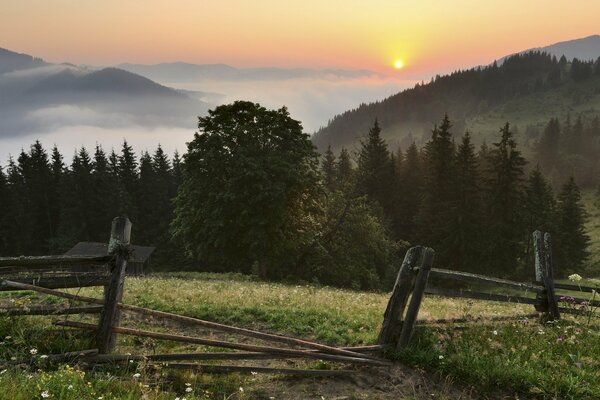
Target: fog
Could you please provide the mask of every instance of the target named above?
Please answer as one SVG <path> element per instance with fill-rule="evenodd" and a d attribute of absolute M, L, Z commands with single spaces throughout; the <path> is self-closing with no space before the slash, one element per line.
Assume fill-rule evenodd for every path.
<path fill-rule="evenodd" d="M 98 143 L 106 150 L 119 149 L 124 139 L 133 145 L 138 154 L 143 150 L 153 151 L 159 142 L 171 155 L 175 149 L 185 153 L 185 143 L 191 140 L 197 128 L 197 116 L 205 114 L 206 108 L 238 100 L 248 100 L 258 102 L 269 108 L 287 107 L 292 117 L 301 121 L 306 132 L 311 133 L 323 126 L 335 115 L 364 103 L 379 100 L 415 84 L 411 81 L 403 81 L 377 76 L 372 77 L 317 79 L 310 78 L 266 81 L 219 81 L 209 80 L 187 83 L 159 83 L 184 91 L 185 95 L 192 97 L 194 101 L 166 98 L 153 95 L 133 96 L 121 93 L 77 92 L 56 91 L 54 85 L 51 92 L 36 93 L 35 97 L 17 96 L 15 101 L 0 97 L 0 164 L 5 165 L 10 153 L 15 157 L 22 149 L 26 149 L 36 140 L 40 140 L 47 149 L 56 144 L 68 163 L 76 148 L 84 146 L 91 150 Z M 0 87 L 33 87 L 35 83 L 61 69 L 55 66 L 26 71 L 20 71 L 0 76 Z M 28 89 L 20 91 L 29 95 Z"/>

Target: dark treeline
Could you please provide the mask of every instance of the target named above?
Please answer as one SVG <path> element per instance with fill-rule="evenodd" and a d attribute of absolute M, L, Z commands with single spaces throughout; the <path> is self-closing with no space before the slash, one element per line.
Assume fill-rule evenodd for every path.
<path fill-rule="evenodd" d="M 22 151 L 16 160 L 11 157 L 5 170 L 0 169 L 0 255 L 7 256 L 53 254 L 62 253 L 80 241 L 108 242 L 111 221 L 115 216 L 126 215 L 136 224 L 131 237 L 134 244 L 157 246 L 156 258 L 163 259 L 175 255 L 170 242 L 169 227 L 173 212 L 172 199 L 181 180 L 181 163 L 177 153 L 170 159 L 159 145 L 152 155 L 144 151 L 138 159 L 131 146 L 125 141 L 119 153 L 112 151 L 108 154 L 98 145 L 91 154 L 85 147 L 80 149 L 67 162 L 55 146 L 49 153 L 37 140 L 28 151 Z"/>
<path fill-rule="evenodd" d="M 537 229 L 551 232 L 554 238 L 556 271 L 559 277 L 583 269 L 587 253 L 588 238 L 583 231 L 585 212 L 582 207 L 579 190 L 572 176 L 564 176 L 556 194 L 538 167 L 526 169 L 527 162 L 521 153 L 509 123 L 500 129 L 497 139 L 491 146 L 485 144 L 476 150 L 468 133 L 464 134 L 458 143 L 454 142 L 451 123 L 447 116 L 434 128 L 431 140 L 420 150 L 414 143 L 406 150 L 390 151 L 380 135 L 381 129 L 377 121 L 361 144 L 356 159 L 356 169 L 349 168 L 348 153 L 343 149 L 337 160 L 330 149 L 324 155 L 323 168 L 324 180 L 330 191 L 344 190 L 347 197 L 366 195 L 372 209 L 376 210 L 392 238 L 433 247 L 436 251 L 436 265 L 447 268 L 515 278 L 532 276 L 532 232 Z"/>
<path fill-rule="evenodd" d="M 543 131 L 539 134 L 540 138 L 535 149 L 536 159 L 544 173 L 552 183 L 564 182 L 571 174 L 575 176 L 578 182 L 582 187 L 591 188 L 600 184 L 600 118 L 597 116 L 589 120 L 585 120 L 580 116 L 573 120 L 568 115 L 564 121 L 554 118 L 550 119 Z"/>
<path fill-rule="evenodd" d="M 600 78 L 600 57 L 594 61 L 567 60 L 564 56 L 559 59 L 549 54 L 537 51 L 507 57 L 503 62 L 465 70 L 460 70 L 444 76 L 437 76 L 429 82 L 420 84 L 380 101 L 361 105 L 357 108 L 336 116 L 326 126 L 315 133 L 313 140 L 318 147 L 323 149 L 329 144 L 336 148 L 353 142 L 356 137 L 367 131 L 371 122 L 377 117 L 383 126 L 390 127 L 402 122 L 417 121 L 434 124 L 445 111 L 454 117 L 456 127 L 464 127 L 465 119 L 471 116 L 483 114 L 508 101 L 532 94 L 555 90 L 559 87 L 568 87 L 567 96 L 561 95 L 566 99 L 572 100 L 574 104 L 581 104 L 594 94 Z"/>

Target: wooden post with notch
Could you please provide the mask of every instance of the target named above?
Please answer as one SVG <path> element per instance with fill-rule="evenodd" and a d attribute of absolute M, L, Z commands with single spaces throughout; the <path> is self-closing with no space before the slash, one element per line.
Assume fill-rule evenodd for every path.
<path fill-rule="evenodd" d="M 416 275 L 415 270 L 422 258 L 424 248 L 420 246 L 416 246 L 409 249 L 406 254 L 397 276 L 393 290 L 384 315 L 384 320 L 378 338 L 378 344 L 384 345 L 396 343 L 400 335 L 403 322 L 403 315 L 408 299 L 414 288 Z"/>
<path fill-rule="evenodd" d="M 425 248 L 422 259 L 416 279 L 410 303 L 407 310 L 402 326 L 401 334 L 396 347 L 399 350 L 408 344 L 412 335 L 420 307 L 425 291 L 428 279 L 433 263 L 435 251 L 430 248 Z"/>
<path fill-rule="evenodd" d="M 97 336 L 97 345 L 100 354 L 106 354 L 114 350 L 116 343 L 116 334 L 112 332 L 113 327 L 117 327 L 120 320 L 120 311 L 117 303 L 122 301 L 124 281 L 126 273 L 127 263 L 127 253 L 126 249 L 130 242 L 131 229 L 132 225 L 127 217 L 118 217 L 112 220 L 111 234 L 108 248 L 109 254 L 115 254 L 116 258 L 112 269 L 109 283 L 106 288 L 104 299 L 104 308 L 101 314 Z"/>
<path fill-rule="evenodd" d="M 560 319 L 560 314 L 556 297 L 554 283 L 553 265 L 552 252 L 552 248 L 551 235 L 547 231 L 544 235 L 545 261 L 545 265 L 546 281 L 545 286 L 546 286 L 549 308 L 549 320 L 556 320 Z"/>

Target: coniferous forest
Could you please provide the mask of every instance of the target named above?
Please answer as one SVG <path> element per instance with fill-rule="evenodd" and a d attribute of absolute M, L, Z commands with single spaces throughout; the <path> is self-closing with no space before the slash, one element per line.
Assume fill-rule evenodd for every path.
<path fill-rule="evenodd" d="M 495 142 L 475 148 L 470 135 L 456 133 L 447 115 L 433 128 L 431 139 L 420 149 L 414 143 L 405 149 L 390 149 L 381 136 L 381 127 L 376 119 L 355 153 L 344 149 L 336 155 L 329 149 L 321 156 L 283 108 L 276 116 L 285 120 L 291 130 L 284 149 L 267 153 L 274 140 L 242 143 L 239 135 L 234 145 L 245 146 L 244 153 L 235 153 L 236 164 L 210 165 L 196 156 L 207 149 L 209 135 L 196 135 L 184 157 L 166 155 L 159 145 L 153 153 L 143 152 L 138 156 L 126 141 L 118 152 L 81 148 L 68 160 L 55 148 L 47 150 L 37 141 L 0 171 L 0 255 L 61 254 L 79 241 L 107 242 L 111 218 L 126 214 L 134 224 L 132 243 L 156 246 L 154 267 L 256 273 L 266 279 L 306 281 L 361 289 L 389 287 L 408 245 L 424 244 L 436 249 L 436 264 L 451 269 L 515 278 L 531 276 L 532 254 L 531 233 L 538 228 L 552 233 L 557 247 L 555 257 L 557 276 L 581 271 L 586 262 L 588 238 L 582 229 L 586 218 L 576 178 L 559 165 L 573 162 L 574 156 L 583 164 L 592 145 L 579 146 L 587 140 L 597 147 L 597 119 L 587 123 L 577 119 L 573 124 L 552 119 L 540 139 L 534 161 L 528 162 L 519 150 L 518 139 L 508 123 L 499 129 Z M 191 211 L 209 190 L 217 192 L 226 186 L 231 190 L 217 199 L 206 197 L 207 206 L 230 199 L 229 207 L 219 209 L 221 222 L 233 217 L 239 227 L 248 222 L 249 244 L 244 248 L 244 233 L 232 232 L 221 223 L 212 231 L 206 219 L 194 227 L 188 223 Z M 302 171 L 279 168 L 282 154 L 290 157 L 293 142 Z M 279 190 L 278 178 L 287 185 L 293 177 L 296 183 L 292 190 L 301 203 Z M 237 102 L 232 107 L 246 107 L 260 118 L 267 111 L 251 103 Z M 275 230 L 261 230 L 261 221 L 276 218 Z M 215 167 L 211 176 L 222 175 L 214 182 L 201 177 L 201 172 Z M 206 132 L 214 121 L 201 118 L 201 129 Z M 224 136 L 215 136 L 215 146 L 222 148 Z M 282 213 L 265 213 L 267 204 Z M 234 235 L 231 247 L 219 247 Z M 284 208 L 289 201 L 296 206 Z"/>

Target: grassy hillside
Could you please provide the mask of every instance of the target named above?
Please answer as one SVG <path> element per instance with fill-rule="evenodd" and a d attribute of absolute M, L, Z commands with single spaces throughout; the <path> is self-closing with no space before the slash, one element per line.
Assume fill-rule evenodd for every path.
<path fill-rule="evenodd" d="M 62 398 L 67 399 L 203 399 L 340 398 L 390 398 L 422 399 L 427 398 L 466 399 L 520 394 L 519 398 L 591 399 L 600 397 L 600 338 L 596 332 L 595 317 L 591 326 L 587 326 L 587 315 L 557 324 L 542 326 L 526 318 L 502 323 L 483 320 L 457 329 L 447 325 L 433 325 L 419 328 L 409 349 L 393 356 L 403 362 L 393 367 L 359 367 L 354 379 L 279 378 L 259 375 L 242 376 L 237 374 L 221 376 L 160 370 L 151 372 L 134 363 L 120 367 L 112 366 L 87 370 L 79 366 L 54 365 L 40 370 L 22 365 L 0 368 L 0 399 Z M 294 335 L 336 345 L 372 344 L 376 338 L 388 298 L 388 293 L 360 292 L 308 286 L 292 286 L 259 282 L 241 276 L 188 273 L 174 277 L 132 278 L 126 282 L 125 302 L 241 326 Z M 36 317 L 4 318 L 0 319 L 0 360 L 23 359 L 36 349 L 38 355 L 89 347 L 89 335 L 62 329 L 52 329 L 48 318 Z M 480 316 L 523 315 L 532 311 L 531 306 L 443 299 L 432 296 L 425 299 L 420 317 L 425 320 L 456 317 L 475 318 Z M 119 335 L 119 353 L 147 353 L 213 351 L 202 346 L 168 343 Z M 132 327 L 238 341 L 232 336 L 126 315 L 121 325 Z M 32 298 L 22 293 L 3 293 L 0 301 L 26 305 Z M 329 363 L 291 361 L 278 365 L 320 368 L 341 368 Z M 84 289 L 82 294 L 100 296 L 100 290 Z M 35 300 L 55 301 L 37 295 Z M 408 369 L 402 365 L 415 365 L 416 369 Z M 70 320 L 82 320 L 76 316 L 70 316 Z"/>
<path fill-rule="evenodd" d="M 588 261 L 588 265 L 587 272 L 591 277 L 600 278 L 600 202 L 595 192 L 590 191 L 583 193 L 582 198 L 584 202 L 586 210 L 588 214 L 588 220 L 586 224 L 586 230 L 591 240 L 589 245 L 590 257 Z"/>
<path fill-rule="evenodd" d="M 379 119 L 385 137 L 390 145 L 407 147 L 414 139 L 419 145 L 428 140 L 433 125 L 439 123 L 446 111 L 455 126 L 454 133 L 461 134 L 466 130 L 471 132 L 476 143 L 490 139 L 506 121 L 510 122 L 524 133 L 528 127 L 542 128 L 551 117 L 565 118 L 567 114 L 591 117 L 600 113 L 600 64 L 588 65 L 590 73 L 583 78 L 573 72 L 572 64 L 562 64 L 549 56 L 538 53 L 529 53 L 511 57 L 501 66 L 492 66 L 456 72 L 404 91 L 381 101 L 364 105 L 334 117 L 329 124 L 314 134 L 313 141 L 322 150 L 330 144 L 335 151 L 343 147 L 352 148 L 360 137 L 366 135 L 375 118 Z M 533 139 L 521 134 L 519 141 L 523 143 Z"/>

